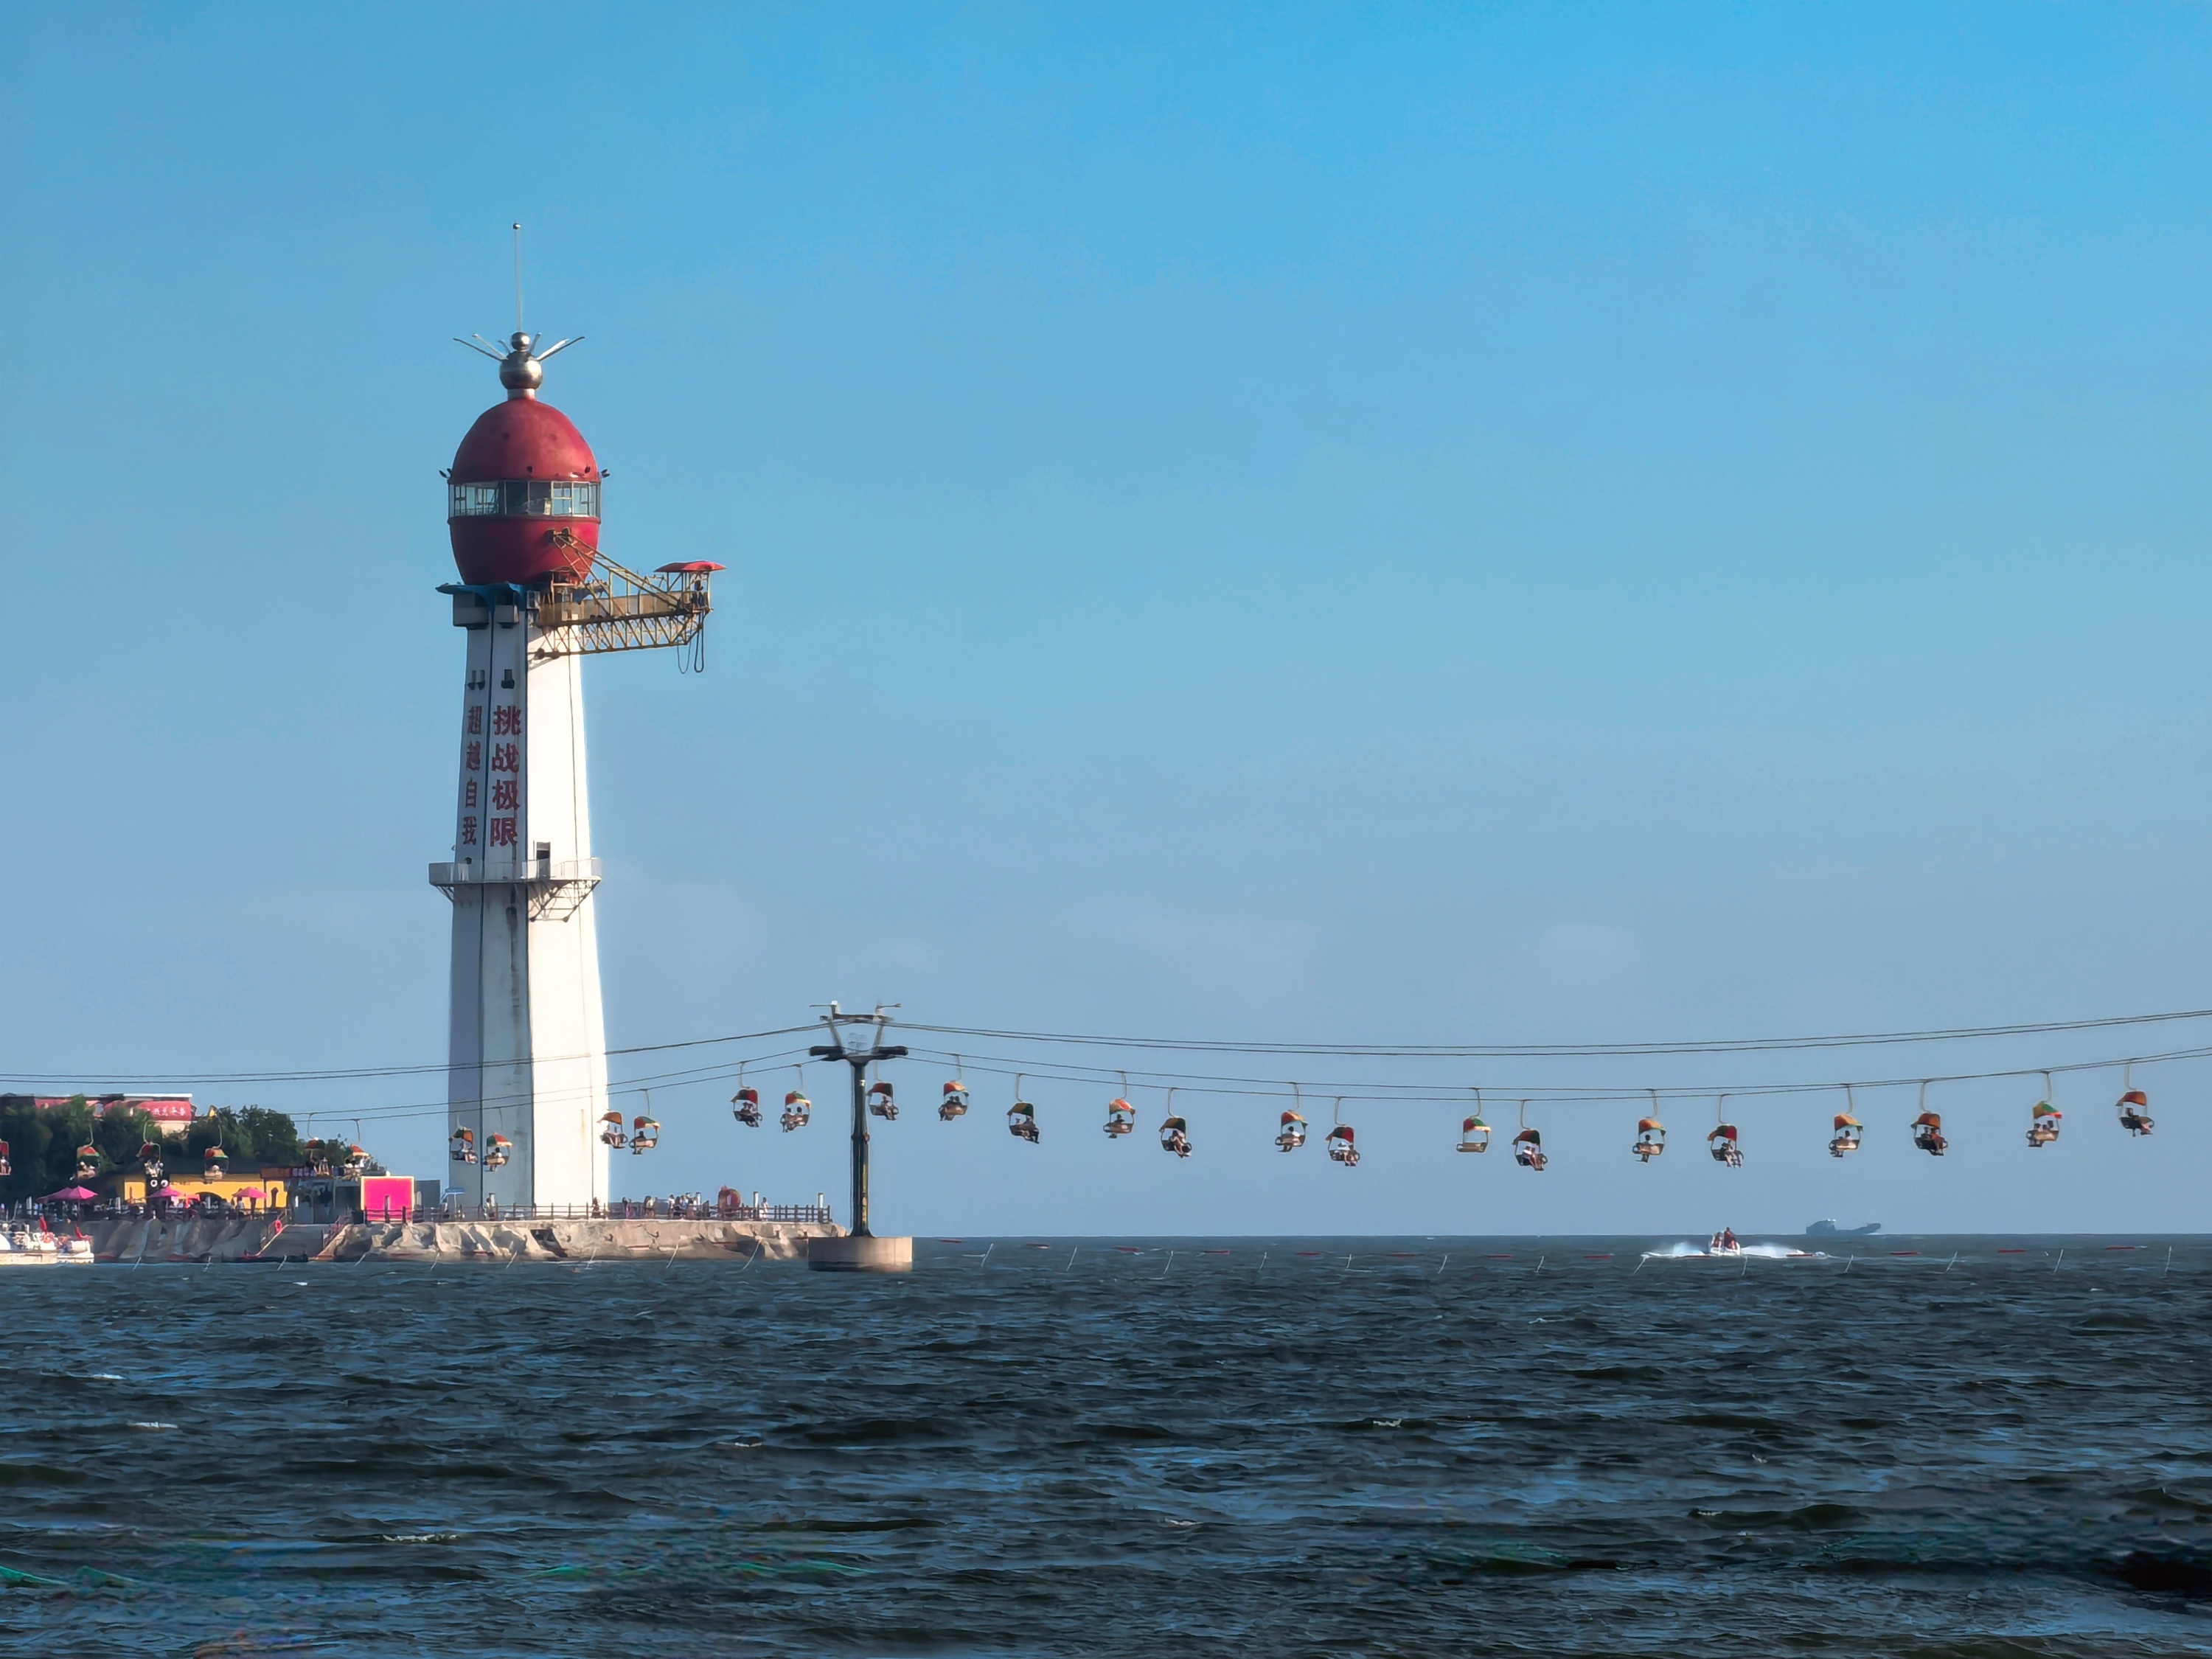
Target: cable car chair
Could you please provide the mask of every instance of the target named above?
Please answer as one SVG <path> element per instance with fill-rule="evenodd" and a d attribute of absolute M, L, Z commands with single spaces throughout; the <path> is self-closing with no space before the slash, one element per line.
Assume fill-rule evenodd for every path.
<path fill-rule="evenodd" d="M 1360 1155 L 1356 1145 L 1356 1135 L 1352 1127 L 1344 1123 L 1341 1117 L 1342 1097 L 1336 1097 L 1333 1109 L 1333 1126 L 1327 1133 L 1324 1138 L 1329 1158 L 1348 1168 L 1356 1168 L 1360 1161 Z"/>
<path fill-rule="evenodd" d="M 353 1143 L 347 1147 L 347 1155 L 340 1168 L 340 1174 L 349 1177 L 356 1177 L 367 1173 L 372 1162 L 363 1146 Z"/>
<path fill-rule="evenodd" d="M 1716 1161 L 1729 1168 L 1741 1168 L 1743 1162 L 1737 1127 L 1725 1120 L 1725 1095 L 1721 1095 L 1717 1101 L 1717 1126 L 1706 1137 L 1710 1152 Z"/>
<path fill-rule="evenodd" d="M 1923 1109 L 1913 1122 L 1913 1139 L 1916 1147 L 1934 1156 L 1942 1156 L 1948 1150 L 1948 1141 L 1942 1133 L 1940 1115 L 1925 1109 L 1925 1094 L 1927 1085 L 1923 1080 L 1920 1086 L 1920 1103 Z"/>
<path fill-rule="evenodd" d="M 10 1159 L 10 1150 L 7 1142 L 0 1139 L 0 1176 L 5 1176 L 12 1174 L 12 1164 Z"/>
<path fill-rule="evenodd" d="M 1839 1158 L 1860 1149 L 1863 1125 L 1855 1115 L 1855 1105 L 1850 1085 L 1846 1085 L 1846 1109 L 1832 1118 L 1832 1135 L 1826 1147 L 1832 1156 Z"/>
<path fill-rule="evenodd" d="M 1474 1090 L 1475 1099 L 1475 1111 L 1462 1121 L 1461 1136 L 1455 1149 L 1460 1152 L 1478 1153 L 1487 1152 L 1492 1132 L 1483 1118 L 1480 1090 Z"/>
<path fill-rule="evenodd" d="M 1180 1158 L 1186 1158 L 1190 1155 L 1192 1146 L 1185 1119 L 1173 1113 L 1172 1097 L 1176 1091 L 1171 1088 L 1168 1092 L 1167 1107 L 1168 1114 L 1159 1129 L 1162 1149 Z"/>
<path fill-rule="evenodd" d="M 897 1113 L 892 1083 L 879 1079 L 867 1090 L 867 1108 L 870 1114 L 889 1121 L 896 1120 Z"/>
<path fill-rule="evenodd" d="M 943 1085 L 938 1115 L 941 1121 L 950 1122 L 964 1115 L 969 1108 L 969 1090 L 957 1075 Z M 960 1070 L 959 1057 L 956 1055 L 956 1073 Z"/>
<path fill-rule="evenodd" d="M 483 1162 L 487 1170 L 502 1167 L 511 1160 L 512 1142 L 508 1138 L 500 1134 L 493 1134 L 489 1139 Z"/>
<path fill-rule="evenodd" d="M 2131 1062 L 2124 1074 L 2124 1091 L 2117 1103 L 2121 1126 L 2133 1136 L 2147 1136 L 2153 1132 L 2154 1121 L 2148 1115 L 2148 1098 L 2146 1094 L 2131 1085 Z M 0 1161 L 4 1161 L 4 1144 L 0 1144 Z"/>
<path fill-rule="evenodd" d="M 625 1131 L 623 1115 L 620 1111 L 611 1110 L 602 1115 L 600 1121 L 602 1125 L 599 1137 L 603 1143 L 611 1148 L 618 1150 L 628 1146 L 628 1136 Z"/>
<path fill-rule="evenodd" d="M 1133 1107 L 1126 1097 L 1127 1088 L 1126 1073 L 1122 1073 L 1122 1093 L 1109 1101 L 1103 1132 L 1109 1138 L 1121 1138 L 1133 1132 L 1136 1117 Z M 1172 1092 L 1170 1089 L 1169 1098 L 1171 1105 Z"/>
<path fill-rule="evenodd" d="M 1526 1099 L 1518 1102 L 1518 1120 L 1520 1126 L 1512 1143 L 1516 1163 L 1523 1167 L 1540 1173 L 1547 1167 L 1548 1158 L 1542 1150 L 1540 1132 L 1526 1125 Z"/>
<path fill-rule="evenodd" d="M 1280 1115 L 1279 1131 L 1273 1143 L 1279 1152 L 1289 1152 L 1303 1148 L 1307 1140 L 1307 1124 L 1302 1115 L 1294 1109 L 1286 1109 Z"/>
<path fill-rule="evenodd" d="M 738 1080 L 739 1087 L 732 1098 L 734 1119 L 742 1126 L 750 1128 L 761 1127 L 763 1121 L 757 1089 L 747 1085 L 744 1080 L 745 1065 L 741 1063 Z"/>
<path fill-rule="evenodd" d="M 457 1127 L 450 1137 L 451 1161 L 458 1164 L 474 1164 L 478 1161 L 473 1131 L 465 1127 Z"/>
<path fill-rule="evenodd" d="M 219 1144 L 206 1148 L 203 1153 L 203 1176 L 210 1178 L 222 1178 L 227 1166 L 228 1154 Z M 96 1147 L 79 1147 L 80 1175 L 85 1173 L 83 1166 L 88 1152 L 95 1162 L 97 1156 Z"/>
<path fill-rule="evenodd" d="M 787 1093 L 780 1121 L 781 1129 L 787 1133 L 803 1127 L 811 1121 L 811 1103 L 803 1093 L 804 1078 L 804 1066 L 797 1066 L 793 1068 L 798 1075 L 798 1085 Z"/>
<path fill-rule="evenodd" d="M 138 1152 L 136 1161 L 149 1183 L 149 1190 L 160 1182 L 165 1168 L 162 1147 L 156 1142 L 143 1143 Z"/>
<path fill-rule="evenodd" d="M 1658 1115 L 1659 1109 L 1656 1090 L 1646 1089 L 1650 1099 L 1650 1108 L 1646 1115 L 1639 1118 L 1637 1127 L 1637 1137 L 1632 1146 L 1632 1153 L 1647 1166 L 1652 1158 L 1664 1154 L 1667 1129 Z"/>
<path fill-rule="evenodd" d="M 630 1150 L 635 1156 L 656 1148 L 661 1127 L 657 1119 L 641 1113 L 633 1119 Z"/>
<path fill-rule="evenodd" d="M 76 1148 L 76 1178 L 81 1182 L 93 1178 L 98 1172 L 99 1152 L 96 1145 L 88 1143 Z"/>
<path fill-rule="evenodd" d="M 2037 1102 L 2032 1109 L 2031 1125 L 2027 1132 L 2027 1143 L 2032 1148 L 2038 1149 L 2053 1143 L 2058 1139 L 2063 1112 L 2051 1103 L 2051 1073 L 2046 1071 L 2041 1073 L 2045 1079 L 2044 1097 Z"/>
<path fill-rule="evenodd" d="M 1015 1088 L 1016 1099 L 1007 1110 L 1009 1133 L 1033 1146 L 1039 1144 L 1040 1137 L 1036 1118 L 1034 1104 L 1021 1098 L 1023 1074 L 1018 1074 Z"/>

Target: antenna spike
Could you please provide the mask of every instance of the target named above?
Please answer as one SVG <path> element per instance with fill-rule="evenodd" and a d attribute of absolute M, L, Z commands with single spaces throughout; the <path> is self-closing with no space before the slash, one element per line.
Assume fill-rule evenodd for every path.
<path fill-rule="evenodd" d="M 524 331 L 521 246 L 522 224 L 516 221 L 512 227 L 513 234 L 516 319 L 516 330 L 518 333 Z"/>

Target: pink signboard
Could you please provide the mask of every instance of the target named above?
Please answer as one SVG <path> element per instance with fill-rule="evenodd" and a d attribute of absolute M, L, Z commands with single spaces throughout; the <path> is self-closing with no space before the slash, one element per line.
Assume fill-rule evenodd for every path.
<path fill-rule="evenodd" d="M 365 1217 L 370 1219 L 386 1220 L 407 1219 L 412 1210 L 414 1182 L 409 1176 L 362 1176 L 361 1182 L 361 1207 Z"/>

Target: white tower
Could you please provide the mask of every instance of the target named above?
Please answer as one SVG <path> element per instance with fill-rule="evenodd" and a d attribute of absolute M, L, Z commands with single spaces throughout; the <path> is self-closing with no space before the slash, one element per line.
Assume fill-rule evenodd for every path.
<path fill-rule="evenodd" d="M 453 860 L 430 866 L 430 880 L 453 900 L 448 1097 L 454 1181 L 476 1205 L 582 1209 L 609 1198 L 609 1151 L 635 1139 L 610 1105 L 593 897 L 601 873 L 591 844 L 580 658 L 597 652 L 691 644 L 704 626 L 712 563 L 668 565 L 649 580 L 613 563 L 598 551 L 601 471 L 573 423 L 537 398 L 544 361 L 569 341 L 543 349 L 519 330 L 498 359 L 507 398 L 476 421 L 448 472 L 449 528 L 462 581 L 443 587 L 467 643 Z"/>

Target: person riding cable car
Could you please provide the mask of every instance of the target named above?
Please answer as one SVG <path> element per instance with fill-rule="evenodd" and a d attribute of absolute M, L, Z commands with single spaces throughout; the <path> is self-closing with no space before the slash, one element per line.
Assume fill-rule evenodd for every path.
<path fill-rule="evenodd" d="M 2059 1137 L 2063 1113 L 2047 1100 L 2038 1102 L 2033 1109 L 2031 1127 L 2027 1132 L 2027 1144 L 2033 1148 L 2039 1148 L 2055 1142 Z"/>
<path fill-rule="evenodd" d="M 1645 1116 L 1638 1120 L 1637 1138 L 1632 1147 L 1632 1152 L 1647 1165 L 1651 1159 L 1662 1154 L 1665 1149 L 1665 1128 L 1662 1122 L 1655 1116 Z"/>
<path fill-rule="evenodd" d="M 1305 1144 L 1307 1137 L 1306 1120 L 1297 1111 L 1286 1109 L 1281 1114 L 1278 1135 L 1274 1139 L 1274 1146 L 1284 1153 L 1298 1150 Z"/>
<path fill-rule="evenodd" d="M 603 1143 L 613 1149 L 621 1149 L 628 1145 L 628 1137 L 623 1128 L 624 1121 L 622 1112 L 611 1110 L 601 1115 L 602 1127 L 599 1137 Z"/>
<path fill-rule="evenodd" d="M 1455 1149 L 1460 1152 L 1474 1153 L 1487 1152 L 1492 1131 L 1479 1113 L 1463 1119 L 1461 1136 Z"/>
<path fill-rule="evenodd" d="M 656 1147 L 661 1126 L 658 1121 L 647 1115 L 641 1114 L 635 1116 L 632 1125 L 631 1150 L 634 1155 L 649 1151 Z"/>
<path fill-rule="evenodd" d="M 0 1139 L 0 1176 L 5 1176 L 12 1174 L 12 1164 L 10 1159 L 10 1150 L 7 1142 Z"/>
<path fill-rule="evenodd" d="M 1008 1127 L 1012 1134 L 1033 1145 L 1039 1144 L 1039 1133 L 1035 1116 L 1035 1108 L 1032 1103 L 1018 1099 L 1008 1109 Z"/>
<path fill-rule="evenodd" d="M 1859 1150 L 1863 1127 L 1858 1120 L 1849 1112 L 1835 1115 L 1832 1123 L 1833 1133 L 1827 1149 L 1832 1156 L 1839 1158 Z"/>
<path fill-rule="evenodd" d="M 1133 1133 L 1135 1122 L 1134 1107 L 1125 1098 L 1117 1097 L 1109 1102 L 1108 1115 L 1103 1132 L 1110 1138 L 1119 1138 Z"/>
<path fill-rule="evenodd" d="M 941 1121 L 949 1122 L 965 1114 L 969 1104 L 969 1092 L 963 1082 L 956 1079 L 944 1084 L 938 1115 Z"/>
<path fill-rule="evenodd" d="M 1931 1111 L 1923 1111 L 1914 1121 L 1914 1145 L 1919 1149 L 1936 1156 L 1942 1156 L 1948 1149 L 1948 1140 L 1942 1133 L 1940 1115 Z"/>
<path fill-rule="evenodd" d="M 1516 1135 L 1513 1145 L 1516 1162 L 1522 1166 L 1537 1171 L 1542 1171 L 1547 1165 L 1547 1158 L 1541 1149 L 1540 1132 L 1532 1127 L 1523 1127 Z"/>
<path fill-rule="evenodd" d="M 165 1166 L 162 1146 L 155 1142 L 143 1143 L 135 1159 L 146 1177 L 149 1188 L 160 1183 Z"/>
<path fill-rule="evenodd" d="M 2120 1097 L 2118 1104 L 2120 1124 L 2133 1136 L 2150 1135 L 2154 1127 L 2154 1120 L 2147 1115 L 2148 1099 L 2144 1091 L 2130 1088 Z M 0 1159 L 4 1159 L 4 1144 L 0 1144 Z"/>
<path fill-rule="evenodd" d="M 744 1085 L 732 1097 L 735 1120 L 740 1124 L 751 1128 L 762 1127 L 763 1119 L 757 1089 Z"/>
<path fill-rule="evenodd" d="M 1738 1141 L 1737 1126 L 1723 1122 L 1708 1133 L 1709 1149 L 1716 1160 L 1730 1168 L 1742 1167 L 1743 1158 Z"/>
<path fill-rule="evenodd" d="M 493 1169 L 502 1167 L 511 1160 L 512 1141 L 506 1136 L 495 1133 L 489 1139 L 483 1161 L 485 1168 Z"/>
<path fill-rule="evenodd" d="M 340 1167 L 339 1174 L 350 1178 L 367 1174 L 373 1162 L 364 1148 L 358 1145 L 349 1145 L 346 1149 L 346 1157 Z"/>
<path fill-rule="evenodd" d="M 811 1103 L 802 1092 L 795 1089 L 787 1093 L 781 1119 L 781 1127 L 786 1132 L 791 1132 L 806 1126 L 811 1119 Z"/>
<path fill-rule="evenodd" d="M 1325 1138 L 1330 1158 L 1350 1168 L 1358 1166 L 1360 1157 L 1355 1144 L 1355 1133 L 1353 1127 L 1340 1123 L 1334 1126 L 1328 1131 Z"/>
<path fill-rule="evenodd" d="M 76 1148 L 76 1178 L 81 1182 L 93 1178 L 98 1172 L 99 1152 L 96 1145 L 88 1143 Z"/>
<path fill-rule="evenodd" d="M 451 1160 L 457 1164 L 471 1164 L 477 1162 L 474 1133 L 465 1127 L 454 1129 L 451 1138 Z"/>
<path fill-rule="evenodd" d="M 1160 1129 L 1162 1148 L 1186 1159 L 1190 1154 L 1192 1145 L 1188 1134 L 1186 1120 L 1178 1115 L 1170 1115 L 1164 1120 Z"/>
<path fill-rule="evenodd" d="M 889 1081 L 878 1079 L 867 1090 L 867 1106 L 870 1113 L 886 1121 L 896 1121 L 897 1109 L 894 1098 L 893 1086 Z"/>
<path fill-rule="evenodd" d="M 219 1144 L 206 1148 L 203 1153 L 204 1176 L 220 1179 L 227 1165 L 228 1154 Z M 80 1149 L 80 1159 L 83 1157 L 86 1149 Z"/>

